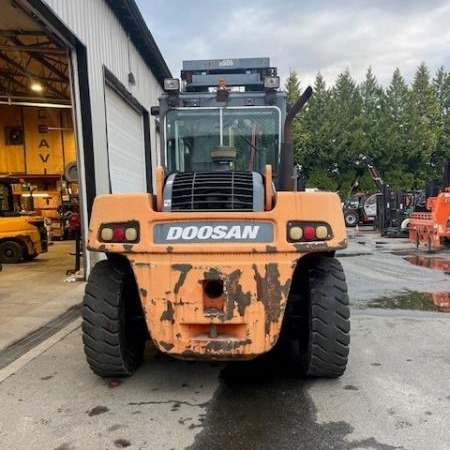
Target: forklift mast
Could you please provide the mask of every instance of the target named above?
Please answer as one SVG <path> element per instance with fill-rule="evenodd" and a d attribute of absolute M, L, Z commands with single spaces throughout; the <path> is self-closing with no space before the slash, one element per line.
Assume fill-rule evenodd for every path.
<path fill-rule="evenodd" d="M 385 184 L 372 159 L 364 154 L 360 154 L 358 157 L 358 161 L 362 162 L 366 164 L 369 172 L 379 192 L 382 192 L 383 188 Z"/>

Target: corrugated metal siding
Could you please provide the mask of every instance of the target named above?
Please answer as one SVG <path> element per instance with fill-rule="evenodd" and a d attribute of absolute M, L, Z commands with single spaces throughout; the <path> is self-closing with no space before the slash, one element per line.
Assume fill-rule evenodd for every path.
<path fill-rule="evenodd" d="M 157 105 L 159 96 L 162 90 L 158 82 L 137 51 L 133 44 L 129 41 L 125 31 L 105 2 L 101 0 L 79 0 L 75 1 L 59 0 L 44 0 L 54 11 L 79 40 L 86 46 L 87 51 L 94 145 L 97 194 L 109 192 L 108 175 L 106 124 L 103 66 L 107 67 L 145 108 L 149 111 L 151 106 Z M 157 147 L 155 132 L 154 119 L 151 117 L 151 131 L 152 159 L 155 164 L 155 151 Z M 133 86 L 128 83 L 128 74 L 131 70 L 137 83 Z"/>
<path fill-rule="evenodd" d="M 146 179 L 144 149 L 144 143 L 143 116 L 131 107 L 110 87 L 106 86 L 105 92 L 108 139 L 108 148 L 111 190 L 112 193 L 146 192 Z"/>

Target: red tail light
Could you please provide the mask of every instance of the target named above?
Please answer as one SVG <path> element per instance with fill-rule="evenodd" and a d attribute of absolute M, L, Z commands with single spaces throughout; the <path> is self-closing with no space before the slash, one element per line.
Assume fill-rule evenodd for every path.
<path fill-rule="evenodd" d="M 316 231 L 314 227 L 310 226 L 305 226 L 303 230 L 303 238 L 306 240 L 314 240 L 314 239 L 316 236 Z"/>
<path fill-rule="evenodd" d="M 292 243 L 299 242 L 324 241 L 332 239 L 333 236 L 331 228 L 329 224 L 322 222 L 311 222 L 293 221 L 287 223 L 287 240 Z"/>
<path fill-rule="evenodd" d="M 119 223 L 112 223 L 102 224 L 99 233 L 98 239 L 103 242 L 118 243 L 134 243 L 139 241 L 139 222 L 135 221 L 129 221 L 131 222 Z"/>

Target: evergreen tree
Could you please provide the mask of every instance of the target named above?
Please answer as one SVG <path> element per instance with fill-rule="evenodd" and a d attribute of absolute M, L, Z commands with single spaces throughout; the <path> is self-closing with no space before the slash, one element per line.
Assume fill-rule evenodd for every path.
<path fill-rule="evenodd" d="M 386 101 L 383 110 L 384 148 L 383 157 L 384 165 L 383 165 L 385 181 L 395 188 L 404 189 L 411 189 L 414 183 L 414 176 L 406 170 L 405 163 L 408 157 L 409 142 L 410 138 L 409 123 L 410 119 L 409 116 L 410 94 L 408 87 L 398 68 L 395 68 L 391 82 L 386 92 Z"/>
<path fill-rule="evenodd" d="M 362 99 L 355 82 L 352 78 L 348 69 L 339 75 L 335 87 L 331 90 L 330 107 L 331 114 L 330 117 L 331 135 L 330 150 L 326 162 L 326 166 L 330 171 L 330 167 L 337 167 L 339 171 L 338 180 L 338 185 L 344 186 L 344 190 L 350 187 L 353 182 L 355 177 L 354 164 L 355 157 L 360 154 L 365 142 L 361 119 L 362 111 Z"/>
<path fill-rule="evenodd" d="M 334 190 L 336 187 L 336 182 L 330 177 L 326 170 L 329 163 L 328 155 L 331 150 L 331 142 L 332 138 L 331 134 L 330 95 L 327 89 L 326 84 L 320 72 L 316 76 L 313 88 L 313 94 L 311 98 L 304 108 L 298 120 L 295 124 L 294 140 L 295 154 L 296 162 L 303 165 L 308 181 L 308 186 Z"/>
<path fill-rule="evenodd" d="M 429 70 L 423 62 L 418 68 L 415 75 L 411 91 L 410 113 L 409 130 L 411 138 L 408 144 L 408 153 L 406 161 L 406 169 L 415 176 L 415 188 L 421 188 L 429 178 L 434 178 L 440 173 L 442 162 L 437 160 L 436 155 L 437 146 L 439 135 L 440 113 L 439 100 L 437 92 L 430 82 L 430 77 Z"/>
<path fill-rule="evenodd" d="M 439 68 L 433 81 L 433 85 L 439 100 L 440 112 L 440 116 L 438 130 L 439 134 L 434 159 L 438 162 L 450 157 L 450 73 L 446 72 L 444 68 Z"/>
<path fill-rule="evenodd" d="M 286 80 L 284 88 L 287 93 L 287 101 L 290 105 L 294 104 L 296 100 L 300 97 L 300 83 L 297 72 L 295 70 L 291 70 L 288 79 Z"/>
<path fill-rule="evenodd" d="M 412 86 L 408 87 L 398 68 L 393 73 L 391 82 L 385 91 L 378 83 L 372 69 L 368 69 L 363 83 L 357 87 L 348 69 L 339 75 L 334 87 L 327 87 L 321 74 L 317 73 L 312 97 L 294 123 L 294 145 L 296 162 L 305 166 L 307 178 L 307 185 L 332 190 L 339 190 L 344 197 L 358 174 L 362 190 L 374 191 L 375 187 L 365 165 L 355 166 L 359 154 L 365 154 L 373 160 L 386 183 L 397 189 L 422 189 L 430 178 L 441 178 L 442 159 L 450 156 L 450 73 L 440 67 L 432 81 L 426 64 L 422 63 L 417 69 Z M 300 94 L 298 76 L 294 71 L 285 85 L 289 92 L 290 101 L 297 99 Z"/>
<path fill-rule="evenodd" d="M 361 103 L 361 120 L 362 136 L 360 152 L 373 160 L 380 171 L 384 171 L 385 167 L 383 167 L 385 141 L 384 129 L 386 125 L 384 118 L 385 95 L 383 90 L 376 80 L 371 67 L 368 68 L 364 82 L 360 85 Z M 375 187 L 366 166 L 360 168 L 365 170 L 361 176 L 360 184 L 361 188 L 369 191 L 373 191 Z"/>

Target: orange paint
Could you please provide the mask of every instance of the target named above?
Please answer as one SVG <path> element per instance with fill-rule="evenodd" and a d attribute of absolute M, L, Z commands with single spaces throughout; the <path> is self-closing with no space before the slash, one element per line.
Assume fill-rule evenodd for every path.
<path fill-rule="evenodd" d="M 450 239 L 450 187 L 446 191 L 442 192 L 436 197 L 432 197 L 427 200 L 427 207 L 431 212 L 417 212 L 411 214 L 409 225 L 409 239 L 418 245 L 424 243 L 431 247 L 440 248 L 445 238 Z"/>
<path fill-rule="evenodd" d="M 258 212 L 233 212 L 227 211 L 195 212 L 161 212 L 156 210 L 162 203 L 150 194 L 119 194 L 98 196 L 94 203 L 88 240 L 88 250 L 122 254 L 129 260 L 136 279 L 147 324 L 154 343 L 163 351 L 181 358 L 198 358 L 221 359 L 252 358 L 271 349 L 279 335 L 294 268 L 298 260 L 312 252 L 332 252 L 347 246 L 346 232 L 338 195 L 326 192 L 277 192 L 273 210 Z M 157 225 L 168 223 L 174 226 L 182 222 L 194 225 L 199 222 L 214 225 L 215 221 L 232 225 L 237 222 L 266 223 L 273 225 L 273 239 L 269 242 L 193 242 L 155 243 Z M 331 239 L 321 242 L 290 243 L 287 239 L 287 223 L 298 220 L 327 223 L 332 231 Z M 139 240 L 134 244 L 107 243 L 100 240 L 99 231 L 103 223 L 117 223 L 139 221 Z M 157 172 L 157 186 L 162 181 Z M 272 184 L 269 171 L 266 179 Z M 158 197 L 162 193 L 158 187 Z"/>

